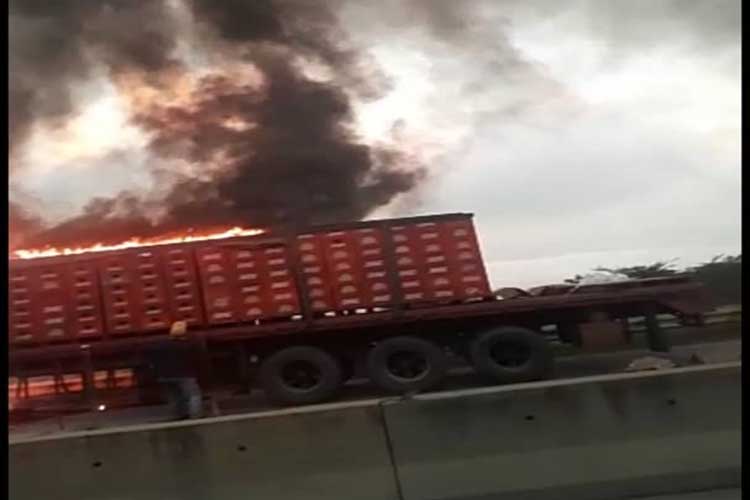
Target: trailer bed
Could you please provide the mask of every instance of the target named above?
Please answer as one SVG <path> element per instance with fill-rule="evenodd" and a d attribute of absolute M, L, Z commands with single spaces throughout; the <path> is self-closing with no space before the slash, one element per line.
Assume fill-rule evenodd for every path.
<path fill-rule="evenodd" d="M 599 285 L 584 286 L 574 290 L 560 289 L 558 294 L 536 296 L 530 295 L 507 299 L 496 298 L 474 302 L 395 310 L 319 318 L 262 323 L 257 325 L 225 325 L 196 331 L 195 335 L 203 337 L 207 342 L 216 343 L 262 337 L 315 333 L 335 333 L 349 330 L 372 329 L 390 329 L 414 323 L 473 319 L 480 320 L 531 313 L 537 315 L 552 311 L 563 313 L 567 312 L 612 307 L 623 308 L 633 304 L 658 303 L 660 312 L 672 312 L 684 315 L 698 315 L 711 309 L 703 286 L 687 277 L 680 276 L 672 278 L 660 278 Z M 163 341 L 167 334 L 156 334 L 149 336 L 135 336 L 113 339 L 102 339 L 83 344 L 86 349 L 101 354 L 108 354 L 124 350 L 145 348 L 154 343 Z M 11 361 L 47 358 L 74 354 L 81 351 L 81 345 L 62 344 L 31 347 L 16 347 L 9 352 Z"/>

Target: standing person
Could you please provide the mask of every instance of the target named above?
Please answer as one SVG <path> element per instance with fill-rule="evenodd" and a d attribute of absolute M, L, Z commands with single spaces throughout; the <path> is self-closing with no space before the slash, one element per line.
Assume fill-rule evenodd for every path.
<path fill-rule="evenodd" d="M 171 328 L 169 338 L 155 345 L 150 353 L 151 364 L 156 373 L 157 381 L 164 389 L 171 404 L 175 407 L 177 419 L 187 419 L 200 418 L 202 414 L 202 393 L 196 378 L 195 350 L 192 341 L 188 338 L 185 322 L 177 322 Z"/>

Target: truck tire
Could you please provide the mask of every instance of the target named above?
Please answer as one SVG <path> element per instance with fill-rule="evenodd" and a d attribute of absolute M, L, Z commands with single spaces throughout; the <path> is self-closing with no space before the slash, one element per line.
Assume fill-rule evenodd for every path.
<path fill-rule="evenodd" d="M 338 360 L 333 356 L 320 348 L 309 346 L 293 346 L 281 350 L 271 355 L 262 362 L 260 369 L 260 383 L 267 397 L 273 402 L 284 405 L 313 404 L 331 399 L 343 384 L 342 369 Z"/>
<path fill-rule="evenodd" d="M 447 369 L 447 363 L 445 355 L 442 349 L 434 343 L 415 337 L 403 336 L 386 339 L 380 342 L 369 351 L 367 358 L 367 369 L 370 380 L 378 387 L 387 391 L 400 394 L 427 390 L 436 386 L 444 379 Z"/>
<path fill-rule="evenodd" d="M 471 361 L 477 372 L 499 383 L 514 383 L 545 379 L 551 376 L 553 365 L 553 354 L 547 342 L 540 334 L 524 328 L 516 327 L 500 327 L 480 334 L 471 342 L 469 352 Z"/>

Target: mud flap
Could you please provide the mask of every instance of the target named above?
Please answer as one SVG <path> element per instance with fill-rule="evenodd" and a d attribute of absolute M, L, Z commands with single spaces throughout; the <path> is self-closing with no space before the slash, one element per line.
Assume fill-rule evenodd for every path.
<path fill-rule="evenodd" d="M 581 347 L 587 351 L 602 351 L 609 350 L 623 346 L 627 344 L 627 335 L 623 324 L 618 321 L 593 321 L 578 324 L 580 335 Z"/>

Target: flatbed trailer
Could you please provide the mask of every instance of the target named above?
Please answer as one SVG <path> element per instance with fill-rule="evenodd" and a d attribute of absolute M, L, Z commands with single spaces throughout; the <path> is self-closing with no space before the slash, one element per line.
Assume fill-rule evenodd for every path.
<path fill-rule="evenodd" d="M 438 385 L 447 371 L 446 355 L 466 358 L 473 367 L 495 383 L 509 383 L 549 378 L 554 370 L 548 335 L 585 349 L 605 349 L 628 342 L 627 318 L 644 315 L 651 349 L 668 350 L 669 344 L 655 317 L 661 313 L 675 314 L 686 322 L 696 322 L 711 307 L 703 286 L 686 275 L 588 286 L 556 285 L 526 291 L 507 288 L 491 294 L 483 266 L 476 272 L 479 283 L 462 296 L 459 284 L 467 274 L 456 271 L 461 248 L 474 248 L 470 264 L 482 263 L 469 214 L 448 215 L 335 225 L 210 244 L 224 252 L 246 252 L 248 248 L 285 249 L 289 262 L 285 264 L 296 288 L 297 302 L 290 314 L 281 317 L 270 315 L 253 320 L 210 323 L 211 309 L 205 306 L 210 289 L 201 263 L 192 271 L 201 295 L 203 324 L 186 325 L 197 352 L 196 374 L 207 393 L 222 388 L 260 386 L 274 402 L 289 405 L 316 403 L 334 398 L 341 385 L 356 372 L 364 374 L 385 391 L 398 393 L 426 391 Z M 50 376 L 55 379 L 55 391 L 70 392 L 64 378 L 76 374 L 83 401 L 93 401 L 93 392 L 117 387 L 115 371 L 128 371 L 132 374 L 131 386 L 143 389 L 154 385 L 146 368 L 150 347 L 168 338 L 168 327 L 115 336 L 112 332 L 90 338 L 65 337 L 61 340 L 10 344 L 9 375 L 15 382 L 15 395 L 22 400 L 29 377 Z M 382 266 L 393 300 L 379 306 L 366 302 L 375 296 L 361 296 L 359 306 L 318 312 L 312 307 L 310 280 L 306 280 L 303 247 L 312 238 L 332 237 L 330 248 L 319 255 L 332 260 L 337 248 L 355 248 L 339 242 L 358 231 L 373 236 L 385 255 Z M 403 271 L 396 264 L 398 246 L 394 231 L 414 231 L 414 245 L 421 245 L 418 236 L 425 234 L 440 241 L 447 259 L 445 287 L 431 290 L 433 300 L 405 300 Z M 90 256 L 64 256 L 39 262 L 94 266 Z M 202 243 L 175 247 L 200 255 L 216 255 Z M 107 271 L 99 267 L 99 298 L 106 303 Z M 429 276 L 434 267 L 416 262 L 413 275 Z M 21 269 L 38 269 L 40 263 L 12 262 L 11 271 Z M 333 270 L 331 260 L 323 279 L 332 283 L 342 274 Z M 118 253 L 94 257 L 119 264 Z M 360 259 L 349 267 L 367 267 L 367 259 Z M 106 381 L 96 385 L 96 374 L 107 373 Z M 432 254 L 419 246 L 424 262 Z M 436 299 L 451 290 L 451 300 Z M 109 314 L 107 307 L 101 306 L 102 316 Z M 180 319 L 168 317 L 171 326 Z M 462 235 L 455 243 L 452 233 Z M 347 297 L 332 297 L 340 303 Z M 169 253 L 172 245 L 160 250 Z M 449 235 L 441 224 L 453 231 Z M 296 374 L 288 375 L 291 366 Z"/>

